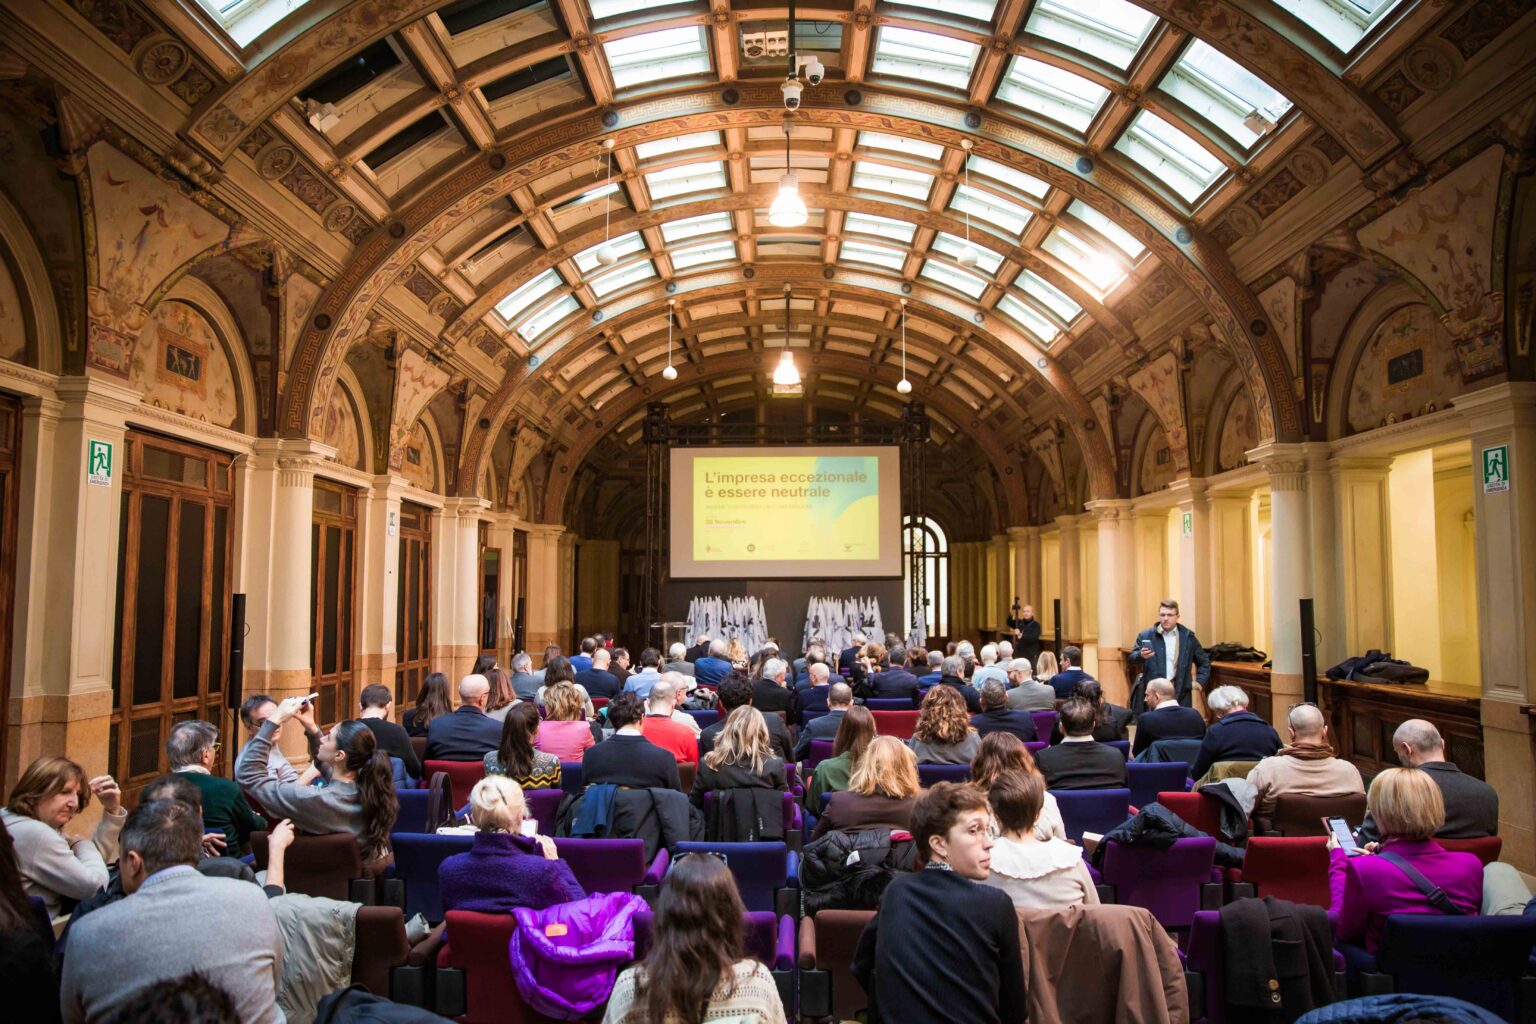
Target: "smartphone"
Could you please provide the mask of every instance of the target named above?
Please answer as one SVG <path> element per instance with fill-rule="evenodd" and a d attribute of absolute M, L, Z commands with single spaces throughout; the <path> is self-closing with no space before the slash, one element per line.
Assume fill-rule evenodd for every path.
<path fill-rule="evenodd" d="M 1356 843 L 1354 836 L 1345 819 L 1341 817 L 1326 817 L 1322 819 L 1328 832 L 1339 844 L 1345 851 L 1348 856 L 1354 856 L 1364 852 Z"/>
<path fill-rule="evenodd" d="M 305 705 L 311 705 L 318 700 L 319 696 L 318 692 L 314 692 L 303 699 L 302 703 Z"/>

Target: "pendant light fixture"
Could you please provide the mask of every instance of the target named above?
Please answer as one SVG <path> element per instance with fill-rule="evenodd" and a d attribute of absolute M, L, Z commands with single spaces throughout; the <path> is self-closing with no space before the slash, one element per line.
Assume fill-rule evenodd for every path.
<path fill-rule="evenodd" d="M 792 120 L 786 116 L 784 122 L 785 144 L 785 172 L 779 179 L 779 190 L 769 209 L 769 223 L 776 227 L 795 228 L 806 224 L 808 217 L 807 208 L 798 191 L 798 176 L 791 166 L 790 147 Z"/>
<path fill-rule="evenodd" d="M 668 345 L 667 364 L 661 375 L 665 381 L 674 381 L 679 373 L 673 364 L 673 324 L 675 313 L 676 299 L 668 299 Z"/>
<path fill-rule="evenodd" d="M 971 243 L 971 218 L 968 208 L 965 212 L 965 246 L 956 257 L 958 265 L 967 268 L 973 268 L 978 262 L 978 255 Z M 969 166 L 969 158 L 974 145 L 973 141 L 967 138 L 962 140 L 961 144 L 965 154 L 963 161 L 966 189 L 970 189 Z"/>
<path fill-rule="evenodd" d="M 790 330 L 791 286 L 786 283 L 784 287 L 785 315 L 784 346 L 780 360 L 773 373 L 774 394 L 800 394 L 802 381 L 799 370 L 794 362 L 790 346 Z"/>
<path fill-rule="evenodd" d="M 912 391 L 912 385 L 907 376 L 907 347 L 906 343 L 907 299 L 903 297 L 900 301 L 901 307 L 901 334 L 902 356 L 902 376 L 895 389 L 904 396 Z"/>
<path fill-rule="evenodd" d="M 612 189 L 604 194 L 604 242 L 598 249 L 595 255 L 598 263 L 604 266 L 610 266 L 616 263 L 619 257 L 617 252 L 610 244 L 609 233 L 611 201 Z M 611 183 L 612 173 L 612 157 L 615 140 L 609 137 L 602 142 L 606 152 L 605 183 Z"/>

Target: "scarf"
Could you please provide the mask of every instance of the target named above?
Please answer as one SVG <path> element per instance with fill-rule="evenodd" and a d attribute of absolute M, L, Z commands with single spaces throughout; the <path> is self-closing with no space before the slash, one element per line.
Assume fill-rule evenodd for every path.
<path fill-rule="evenodd" d="M 1304 761 L 1323 760 L 1334 757 L 1334 752 L 1332 746 L 1326 743 L 1300 743 L 1284 746 L 1278 752 L 1278 756 L 1290 756 Z"/>

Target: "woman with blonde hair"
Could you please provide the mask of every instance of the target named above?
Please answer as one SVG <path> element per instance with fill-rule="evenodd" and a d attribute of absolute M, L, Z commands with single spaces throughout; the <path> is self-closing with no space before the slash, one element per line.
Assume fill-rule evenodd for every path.
<path fill-rule="evenodd" d="M 771 740 L 762 713 L 749 704 L 732 709 L 715 741 L 714 747 L 700 762 L 690 797 L 693 804 L 702 809 L 706 792 L 738 789 L 768 789 L 782 791 L 787 789 L 785 762 L 773 755 Z"/>
<path fill-rule="evenodd" d="M 13 841 L 25 893 L 42 899 L 51 918 L 62 913 L 64 901 L 79 902 L 109 884 L 108 864 L 118 859 L 118 838 L 127 817 L 116 782 L 109 774 L 87 779 L 81 766 L 61 756 L 44 756 L 32 762 L 15 785 L 0 816 Z M 91 837 L 65 835 L 63 830 L 88 804 L 93 793 L 101 800 L 104 812 Z"/>
<path fill-rule="evenodd" d="M 855 705 L 844 713 L 834 740 L 833 756 L 819 762 L 807 787 L 805 805 L 815 815 L 821 814 L 821 794 L 846 791 L 849 787 L 851 777 L 877 733 L 877 727 L 871 712 L 861 705 Z"/>
<path fill-rule="evenodd" d="M 725 657 L 731 664 L 734 669 L 745 672 L 749 666 L 749 658 L 745 648 L 740 639 L 733 636 L 728 642 Z"/>
<path fill-rule="evenodd" d="M 1041 778 L 1043 787 L 1043 776 L 1027 746 L 1012 733 L 995 732 L 984 736 L 972 765 L 971 782 L 985 792 L 989 792 L 996 780 L 1009 773 L 1016 772 Z M 1064 824 L 1055 797 L 1047 790 L 1044 794 L 1041 808 L 1036 817 L 1033 831 L 1034 837 L 1042 842 L 1051 838 L 1067 839 Z"/>
<path fill-rule="evenodd" d="M 923 698 L 913 736 L 908 742 L 919 764 L 968 764 L 972 762 L 980 745 L 979 733 L 971 724 L 964 698 L 953 686 L 933 686 Z"/>
<path fill-rule="evenodd" d="M 814 833 L 814 838 L 833 830 L 857 831 L 872 828 L 908 829 L 913 806 L 920 792 L 916 760 L 911 750 L 896 737 L 880 736 L 873 739 L 851 776 L 849 790 L 832 795 Z"/>
<path fill-rule="evenodd" d="M 1060 672 L 1059 664 L 1054 653 L 1048 650 L 1043 650 L 1035 661 L 1035 681 L 1048 684 L 1052 678 Z"/>
<path fill-rule="evenodd" d="M 576 684 L 559 680 L 544 691 L 543 700 L 548 716 L 539 725 L 535 745 L 539 750 L 555 755 L 562 761 L 581 762 L 585 751 L 596 743 L 590 723 L 586 721 L 584 699 Z"/>
<path fill-rule="evenodd" d="M 559 859 L 554 841 L 543 835 L 522 835 L 526 806 L 522 788 L 505 775 L 490 775 L 475 785 L 470 794 L 470 817 L 477 830 L 470 851 L 447 857 L 439 867 L 439 890 L 444 910 L 465 910 L 486 913 L 506 913 L 517 907 L 542 909 L 555 904 L 583 899 L 586 895 L 568 865 Z"/>

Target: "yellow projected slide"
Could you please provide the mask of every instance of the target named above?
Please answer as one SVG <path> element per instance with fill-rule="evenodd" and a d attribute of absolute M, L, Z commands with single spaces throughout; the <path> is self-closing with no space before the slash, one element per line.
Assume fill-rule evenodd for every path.
<path fill-rule="evenodd" d="M 880 558 L 878 458 L 874 455 L 804 456 L 769 457 L 755 456 L 701 456 L 694 458 L 692 485 L 693 558 L 700 562 L 801 560 L 868 561 Z"/>

